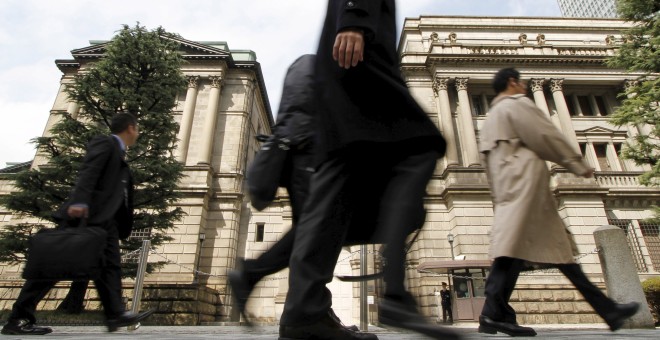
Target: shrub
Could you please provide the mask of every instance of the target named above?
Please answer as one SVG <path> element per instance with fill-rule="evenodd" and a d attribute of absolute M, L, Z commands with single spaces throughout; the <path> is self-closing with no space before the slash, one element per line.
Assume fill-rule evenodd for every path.
<path fill-rule="evenodd" d="M 642 287 L 652 314 L 656 325 L 660 325 L 660 276 L 650 278 L 642 282 Z"/>

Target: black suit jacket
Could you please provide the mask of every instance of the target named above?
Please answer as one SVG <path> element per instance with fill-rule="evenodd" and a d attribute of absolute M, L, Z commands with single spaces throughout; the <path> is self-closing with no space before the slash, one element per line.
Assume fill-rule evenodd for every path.
<path fill-rule="evenodd" d="M 67 210 L 70 205 L 77 204 L 86 204 L 89 208 L 88 225 L 103 226 L 114 220 L 117 224 L 118 233 L 120 238 L 125 239 L 131 234 L 133 222 L 133 188 L 132 177 L 127 163 L 124 161 L 119 143 L 114 136 L 97 136 L 90 141 L 74 187 L 67 202 L 54 214 L 56 220 L 68 220 Z"/>
<path fill-rule="evenodd" d="M 318 47 L 315 70 L 319 117 L 317 127 L 319 139 L 317 160 L 319 164 L 332 155 L 361 144 L 378 143 L 389 144 L 403 142 L 417 150 L 421 147 L 438 151 L 439 156 L 443 156 L 445 149 L 445 141 L 438 129 L 410 93 L 400 71 L 399 57 L 396 48 L 395 0 L 329 0 L 327 14 Z M 340 68 L 332 56 L 333 47 L 338 31 L 358 28 L 364 32 L 365 41 L 364 60 L 355 67 L 347 69 Z"/>

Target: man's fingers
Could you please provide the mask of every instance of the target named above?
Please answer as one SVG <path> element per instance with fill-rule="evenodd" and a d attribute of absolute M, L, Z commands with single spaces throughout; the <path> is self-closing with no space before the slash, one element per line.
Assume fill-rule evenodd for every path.
<path fill-rule="evenodd" d="M 337 34 L 333 48 L 332 55 L 333 53 L 333 59 L 338 62 L 339 66 L 346 69 L 357 66 L 360 61 L 363 61 L 364 53 L 364 42 L 362 33 L 354 31 L 345 31 Z"/>

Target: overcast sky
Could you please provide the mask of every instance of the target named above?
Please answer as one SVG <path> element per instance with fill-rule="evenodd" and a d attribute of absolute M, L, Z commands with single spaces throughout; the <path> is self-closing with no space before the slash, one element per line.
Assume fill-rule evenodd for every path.
<path fill-rule="evenodd" d="M 318 36 L 324 16 L 327 2 L 323 0 L 115 0 L 1 0 L 0 5 L 0 169 L 7 162 L 24 162 L 32 159 L 35 152 L 30 140 L 43 134 L 48 115 L 58 91 L 61 74 L 54 63 L 54 59 L 71 59 L 70 50 L 88 46 L 90 40 L 110 40 L 123 23 L 133 26 L 138 22 L 150 30 L 160 26 L 189 40 L 198 41 L 226 41 L 231 49 L 247 49 L 255 51 L 263 71 L 272 111 L 276 114 L 284 75 L 288 65 L 300 55 L 315 52 Z M 397 22 L 400 28 L 405 17 L 418 17 L 422 15 L 530 16 L 560 16 L 560 10 L 556 0 L 397 0 Z"/>

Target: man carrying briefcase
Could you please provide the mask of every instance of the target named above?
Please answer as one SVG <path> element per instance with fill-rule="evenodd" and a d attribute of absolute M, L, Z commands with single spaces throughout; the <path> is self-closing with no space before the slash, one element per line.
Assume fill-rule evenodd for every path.
<path fill-rule="evenodd" d="M 94 282 L 103 306 L 108 331 L 112 332 L 121 327 L 135 324 L 152 314 L 152 311 L 134 313 L 126 311 L 122 302 L 121 283 L 121 262 L 119 246 L 119 239 L 126 239 L 131 234 L 133 217 L 132 200 L 132 178 L 124 156 L 127 147 L 134 145 L 138 137 L 138 127 L 136 117 L 129 113 L 118 113 L 113 116 L 110 126 L 111 136 L 97 136 L 90 141 L 74 187 L 68 201 L 53 215 L 58 221 L 73 219 L 86 219 L 89 227 L 103 228 L 107 233 L 104 249 L 105 262 L 98 277 Z M 41 335 L 51 333 L 52 328 L 36 326 L 35 310 L 38 303 L 58 281 L 45 280 L 27 279 L 13 307 L 7 323 L 0 333 L 10 335 Z"/>

